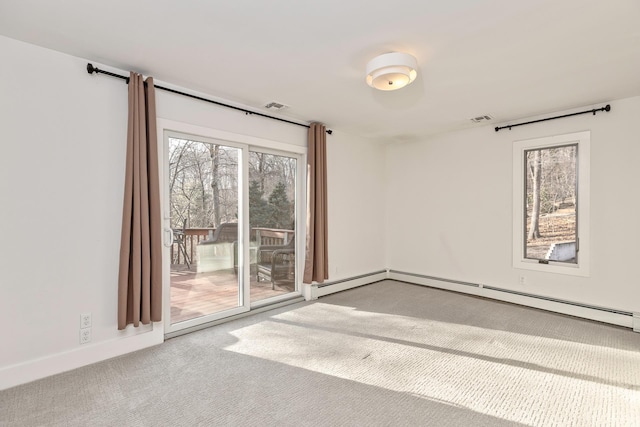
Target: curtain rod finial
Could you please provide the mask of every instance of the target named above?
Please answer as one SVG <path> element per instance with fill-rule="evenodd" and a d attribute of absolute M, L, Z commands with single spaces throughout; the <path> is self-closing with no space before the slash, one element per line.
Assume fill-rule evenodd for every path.
<path fill-rule="evenodd" d="M 87 71 L 89 74 L 93 74 L 93 73 L 98 71 L 98 69 L 94 67 L 91 63 L 88 63 L 87 66 Z"/>

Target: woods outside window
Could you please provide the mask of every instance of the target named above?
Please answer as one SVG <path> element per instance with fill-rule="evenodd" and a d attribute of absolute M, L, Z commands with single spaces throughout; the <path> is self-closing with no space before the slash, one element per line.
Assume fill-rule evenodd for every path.
<path fill-rule="evenodd" d="M 588 198 L 589 176 L 589 131 L 571 134 L 516 142 L 514 146 L 514 267 L 577 275 L 588 275 L 588 229 L 589 207 Z"/>

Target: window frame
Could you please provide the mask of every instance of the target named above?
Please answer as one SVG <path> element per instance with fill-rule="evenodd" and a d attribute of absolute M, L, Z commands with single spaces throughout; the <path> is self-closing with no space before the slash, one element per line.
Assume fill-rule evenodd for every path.
<path fill-rule="evenodd" d="M 587 277 L 589 276 L 590 242 L 589 230 L 590 218 L 590 205 L 589 201 L 590 185 L 590 130 L 572 133 L 517 141 L 513 143 L 513 268 Z M 526 216 L 524 198 L 526 194 L 526 164 L 525 155 L 527 151 L 567 146 L 568 145 L 577 144 L 577 204 L 576 208 L 577 220 L 578 255 L 576 264 L 551 261 L 543 263 L 536 259 L 525 258 L 525 244 Z"/>

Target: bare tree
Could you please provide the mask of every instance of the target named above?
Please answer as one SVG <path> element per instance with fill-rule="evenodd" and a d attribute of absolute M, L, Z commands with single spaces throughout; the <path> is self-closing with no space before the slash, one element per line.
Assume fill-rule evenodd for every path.
<path fill-rule="evenodd" d="M 533 188 L 532 195 L 533 197 L 531 218 L 528 236 L 528 240 L 534 240 L 541 237 L 539 229 L 539 225 L 541 200 L 540 194 L 542 177 L 542 167 L 541 150 L 535 150 L 533 153 L 533 159 L 530 165 L 529 169 L 532 175 L 532 183 Z M 528 156 L 530 159 L 531 152 L 529 152 Z"/>
<path fill-rule="evenodd" d="M 239 150 L 231 147 L 186 139 L 169 138 L 169 150 L 170 176 L 169 174 L 172 227 L 181 227 L 187 222 L 189 226 L 195 228 L 216 227 L 223 223 L 238 221 Z M 256 206 L 268 203 L 267 198 L 280 186 L 276 195 L 289 203 L 275 203 L 287 207 L 287 218 L 279 218 L 287 224 L 292 223 L 295 204 L 296 158 L 252 151 L 249 155 L 249 179 L 256 182 L 255 188 L 251 188 L 254 200 L 252 206 L 256 210 L 249 215 L 255 214 L 257 220 L 261 216 Z"/>
<path fill-rule="evenodd" d="M 213 215 L 212 222 L 214 227 L 219 226 L 221 221 L 220 212 L 220 203 L 219 172 L 219 161 L 220 145 L 210 145 L 209 148 L 210 153 L 210 157 L 212 164 L 212 177 L 211 186 L 213 194 Z"/>

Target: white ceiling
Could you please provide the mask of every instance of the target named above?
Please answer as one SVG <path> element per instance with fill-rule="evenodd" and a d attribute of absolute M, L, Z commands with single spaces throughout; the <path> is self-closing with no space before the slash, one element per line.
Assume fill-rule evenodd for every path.
<path fill-rule="evenodd" d="M 224 0 L 133 0 L 88 1 L 84 0 L 0 0 L 0 31 L 2 35 L 82 57 L 120 69 L 138 71 L 164 82 L 257 108 L 272 100 L 291 106 L 281 114 L 300 121 L 323 121 L 331 128 L 384 141 L 400 141 L 471 126 L 470 118 L 485 114 L 494 115 L 496 123 L 633 96 L 640 95 L 640 0 L 400 0 L 396 3 L 376 0 Z M 373 56 L 392 51 L 404 51 L 418 58 L 419 76 L 413 84 L 395 92 L 379 92 L 366 85 L 364 78 L 365 65 Z"/>

